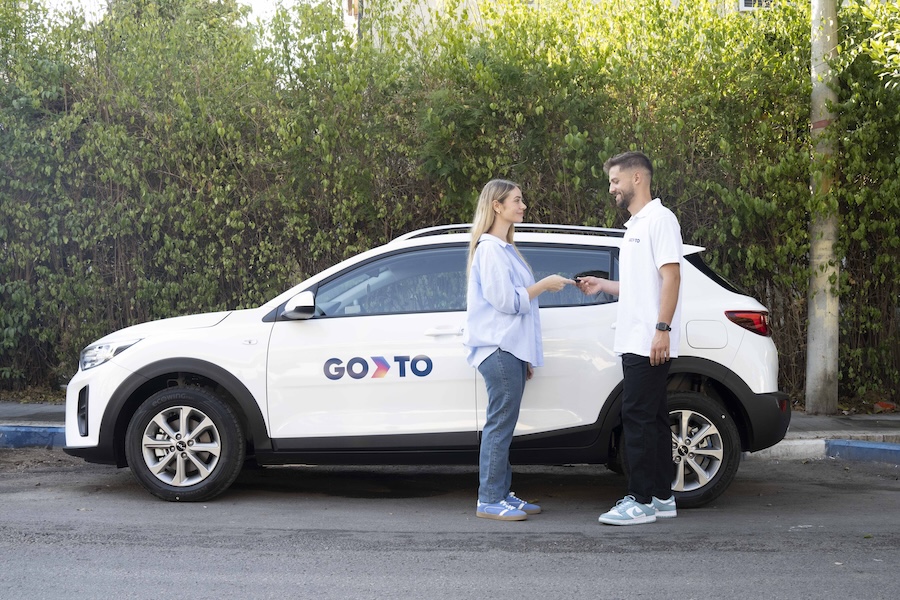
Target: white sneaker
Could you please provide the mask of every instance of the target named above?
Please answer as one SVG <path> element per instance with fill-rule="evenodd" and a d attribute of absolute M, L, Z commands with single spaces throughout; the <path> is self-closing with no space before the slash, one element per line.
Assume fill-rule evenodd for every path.
<path fill-rule="evenodd" d="M 676 504 L 674 494 L 665 500 L 661 500 L 653 495 L 651 505 L 656 511 L 656 518 L 673 518 L 677 516 Z"/>
<path fill-rule="evenodd" d="M 650 523 L 655 522 L 657 517 L 657 511 L 650 505 L 637 502 L 633 496 L 627 495 L 623 499 L 619 500 L 613 508 L 599 517 L 598 522 L 611 525 L 632 525 Z"/>

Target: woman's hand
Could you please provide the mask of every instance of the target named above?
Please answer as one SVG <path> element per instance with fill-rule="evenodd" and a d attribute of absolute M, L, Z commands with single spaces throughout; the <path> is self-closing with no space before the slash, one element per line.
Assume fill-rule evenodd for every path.
<path fill-rule="evenodd" d="M 539 282 L 542 286 L 544 291 L 557 292 L 561 290 L 567 285 L 574 285 L 576 281 L 555 274 L 554 275 L 550 275 L 544 278 Z"/>
<path fill-rule="evenodd" d="M 567 285 L 574 285 L 576 281 L 554 274 L 544 278 L 527 288 L 529 299 L 532 300 L 541 294 L 547 291 L 557 292 L 561 290 Z"/>

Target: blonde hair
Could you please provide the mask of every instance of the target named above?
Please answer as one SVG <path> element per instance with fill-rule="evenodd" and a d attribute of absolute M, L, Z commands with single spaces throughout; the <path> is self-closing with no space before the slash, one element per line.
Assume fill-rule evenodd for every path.
<path fill-rule="evenodd" d="M 480 193 L 474 216 L 469 247 L 467 266 L 467 273 L 470 272 L 476 248 L 481 236 L 490 230 L 494 223 L 495 215 L 492 202 L 496 201 L 502 204 L 513 190 L 521 187 L 512 181 L 501 179 L 493 179 L 486 184 Z M 513 246 L 514 226 L 510 226 L 505 241 Z"/>

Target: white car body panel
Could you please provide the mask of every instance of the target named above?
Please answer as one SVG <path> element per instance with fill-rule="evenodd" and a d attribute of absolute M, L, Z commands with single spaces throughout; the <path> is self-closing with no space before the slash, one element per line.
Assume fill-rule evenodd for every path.
<path fill-rule="evenodd" d="M 286 438 L 429 433 L 475 431 L 475 409 L 474 402 L 475 372 L 466 362 L 460 340 L 465 314 L 457 312 L 331 318 L 275 323 L 269 354 L 268 382 L 270 397 L 269 412 L 273 438 Z M 343 376 L 329 380 L 324 367 L 330 359 L 341 360 L 336 369 L 343 369 Z M 357 378 L 346 371 L 353 358 L 356 371 Z M 387 369 L 380 370 L 374 358 L 384 359 Z M 447 335 L 434 335 L 436 329 L 446 331 Z"/>
<path fill-rule="evenodd" d="M 272 324 L 261 321 L 264 313 L 257 309 L 213 313 L 153 321 L 124 329 L 104 337 L 98 343 L 141 337 L 140 341 L 107 362 L 86 371 L 79 370 L 67 386 L 67 423 L 75 418 L 74 406 L 79 389 L 89 383 L 92 398 L 105 399 L 103 403 L 95 401 L 90 403 L 89 423 L 99 424 L 106 405 L 115 390 L 130 377 L 141 372 L 142 368 L 167 358 L 194 359 L 214 364 L 231 374 L 244 384 L 260 405 L 261 413 L 266 416 L 265 364 L 268 339 Z M 67 446 L 80 447 L 96 445 L 99 432 L 92 426 L 87 437 L 77 436 L 77 428 L 66 427 Z M 197 328 L 205 328 L 202 335 L 197 334 Z"/>
<path fill-rule="evenodd" d="M 123 382 L 134 374 L 113 361 L 107 363 L 87 371 L 78 371 L 68 384 L 66 390 L 66 405 L 65 426 L 66 446 L 76 448 L 88 448 L 97 446 L 99 442 L 100 425 L 106 406 L 106 402 L 91 402 L 88 406 L 88 420 L 89 428 L 86 436 L 82 437 L 79 433 L 76 408 L 79 393 L 82 388 L 89 386 L 91 395 L 95 397 L 108 400 Z"/>
<path fill-rule="evenodd" d="M 611 336 L 602 334 L 603 330 L 611 331 L 617 312 L 616 303 L 583 307 L 562 307 L 541 309 L 545 365 L 535 369 L 533 378 L 527 382 L 514 435 L 525 435 L 587 425 L 596 422 L 608 394 L 622 379 L 621 362 L 612 349 Z M 488 394 L 483 380 L 479 374 L 478 397 L 478 420 L 479 430 L 484 428 Z"/>

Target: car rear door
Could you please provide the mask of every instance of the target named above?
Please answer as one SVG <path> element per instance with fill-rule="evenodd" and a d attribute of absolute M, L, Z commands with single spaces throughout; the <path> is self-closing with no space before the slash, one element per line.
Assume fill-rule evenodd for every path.
<path fill-rule="evenodd" d="M 534 377 L 527 382 L 515 436 L 558 431 L 592 424 L 596 422 L 605 401 L 622 380 L 621 360 L 613 351 L 614 330 L 617 312 L 617 297 L 602 294 L 586 296 L 574 286 L 568 286 L 558 293 L 544 293 L 539 297 L 544 349 L 544 366 L 536 369 Z M 549 246 L 519 244 L 520 249 L 533 270 L 536 280 L 555 273 L 570 277 L 587 274 L 618 280 L 617 251 L 613 247 Z M 477 394 L 479 431 L 484 426 L 487 397 L 484 381 L 479 376 Z"/>

